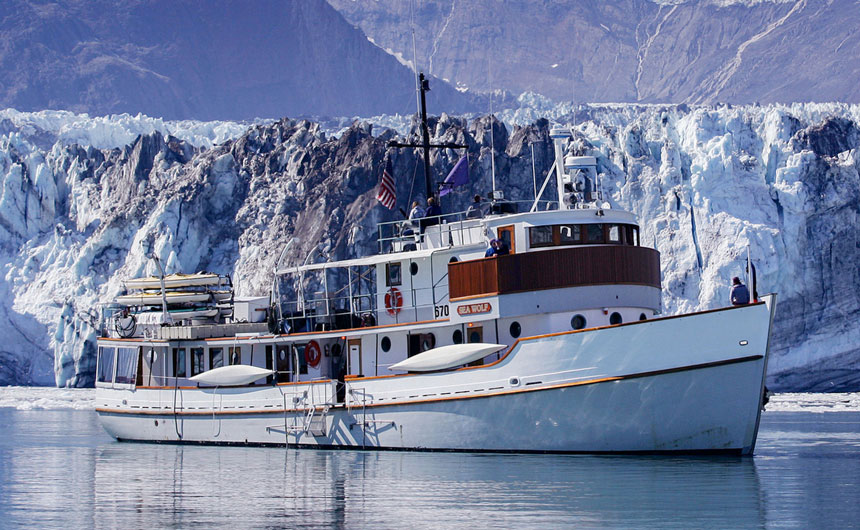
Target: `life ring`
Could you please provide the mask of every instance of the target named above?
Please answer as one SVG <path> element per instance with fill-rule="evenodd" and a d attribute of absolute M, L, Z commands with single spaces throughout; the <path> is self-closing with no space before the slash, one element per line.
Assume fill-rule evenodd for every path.
<path fill-rule="evenodd" d="M 306 345 L 304 354 L 307 364 L 312 367 L 316 367 L 320 363 L 321 357 L 321 352 L 319 344 L 313 340 Z"/>
<path fill-rule="evenodd" d="M 395 287 L 391 287 L 385 295 L 385 305 L 389 315 L 394 316 L 399 313 L 403 304 L 403 297 L 400 291 Z"/>

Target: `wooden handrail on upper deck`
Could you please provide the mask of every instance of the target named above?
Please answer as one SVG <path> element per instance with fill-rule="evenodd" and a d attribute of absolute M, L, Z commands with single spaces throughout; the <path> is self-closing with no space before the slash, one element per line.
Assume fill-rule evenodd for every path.
<path fill-rule="evenodd" d="M 589 285 L 612 284 L 633 284 L 660 288 L 660 270 L 659 251 L 645 247 L 621 245 L 602 245 L 570 247 L 541 251 L 535 251 L 459 262 L 449 263 L 449 295 L 451 300 L 480 296 Z"/>

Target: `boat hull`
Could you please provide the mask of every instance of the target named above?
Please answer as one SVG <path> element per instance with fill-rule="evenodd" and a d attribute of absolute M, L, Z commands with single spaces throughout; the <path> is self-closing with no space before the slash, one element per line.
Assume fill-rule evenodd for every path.
<path fill-rule="evenodd" d="M 438 373 L 346 380 L 346 404 L 336 404 L 336 381 L 235 388 L 98 389 L 96 405 L 105 429 L 117 439 L 138 441 L 417 450 L 602 453 L 662 453 L 667 452 L 752 454 L 759 424 L 773 303 L 591 330 L 531 338 L 518 342 L 499 362 L 483 367 Z"/>

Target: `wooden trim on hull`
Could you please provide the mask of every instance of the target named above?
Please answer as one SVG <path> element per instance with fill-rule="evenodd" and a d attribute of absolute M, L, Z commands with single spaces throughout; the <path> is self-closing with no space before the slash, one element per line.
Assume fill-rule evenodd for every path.
<path fill-rule="evenodd" d="M 460 395 L 421 400 L 400 401 L 385 403 L 374 403 L 363 405 L 360 408 L 369 408 L 390 407 L 472 399 L 479 399 L 531 392 L 536 392 L 636 379 L 735 364 L 750 362 L 762 359 L 764 355 L 753 355 L 744 357 L 660 370 L 617 376 L 529 388 L 520 388 L 498 392 L 470 395 Z M 266 410 L 240 410 L 222 411 L 204 410 L 191 412 L 166 410 L 153 411 L 133 410 L 120 410 L 96 407 L 96 413 L 103 414 L 152 416 L 216 416 L 261 415 L 307 412 L 309 409 L 296 409 L 273 408 Z M 316 407 L 315 411 L 322 411 L 325 407 Z M 345 405 L 335 405 L 334 408 L 345 408 Z"/>

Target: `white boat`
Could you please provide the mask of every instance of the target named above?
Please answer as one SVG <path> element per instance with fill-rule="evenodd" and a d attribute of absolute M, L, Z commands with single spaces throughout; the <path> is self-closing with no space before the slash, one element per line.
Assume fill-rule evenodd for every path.
<path fill-rule="evenodd" d="M 191 287 L 220 285 L 224 281 L 219 275 L 210 273 L 199 272 L 192 274 L 175 274 L 165 275 L 163 279 L 165 289 L 174 289 Z M 126 289 L 131 290 L 162 289 L 162 279 L 154 276 L 147 277 L 130 279 L 124 282 Z"/>
<path fill-rule="evenodd" d="M 554 127 L 555 164 L 541 191 L 554 179 L 559 199 L 549 211 L 538 199 L 521 213 L 511 204 L 495 202 L 486 218 L 467 219 L 465 213 L 446 215 L 442 223 L 426 227 L 422 238 L 400 232 L 400 222 L 379 225 L 380 254 L 356 259 L 276 268 L 287 297 L 274 293 L 268 324 L 239 323 L 155 328 L 154 334 L 124 339 L 106 329 L 98 342 L 96 409 L 106 431 L 118 440 L 167 442 L 415 450 L 592 453 L 720 453 L 748 455 L 755 451 L 776 295 L 761 296 L 752 303 L 681 315 L 661 316 L 660 253 L 642 245 L 635 215 L 610 208 L 597 191 L 594 157 L 568 155 L 571 131 Z M 201 386 L 196 383 L 228 364 L 273 371 L 271 376 L 240 386 Z M 506 241 L 511 253 L 485 259 L 486 233 Z M 319 285 L 321 292 L 305 292 L 306 285 Z"/>
<path fill-rule="evenodd" d="M 115 300 L 117 304 L 125 306 L 153 306 L 162 305 L 164 298 L 168 304 L 193 303 L 205 302 L 210 300 L 210 294 L 203 292 L 175 291 L 168 291 L 163 298 L 161 293 L 135 293 L 117 296 Z"/>
<path fill-rule="evenodd" d="M 427 372 L 447 369 L 464 365 L 481 359 L 504 348 L 506 345 L 481 343 L 474 343 L 470 344 L 455 344 L 436 348 L 423 352 L 399 362 L 389 367 L 390 370 L 398 370 L 412 372 Z"/>
<path fill-rule="evenodd" d="M 240 386 L 249 384 L 273 374 L 272 370 L 246 365 L 230 365 L 215 368 L 189 378 L 190 381 L 201 384 L 217 386 Z"/>

